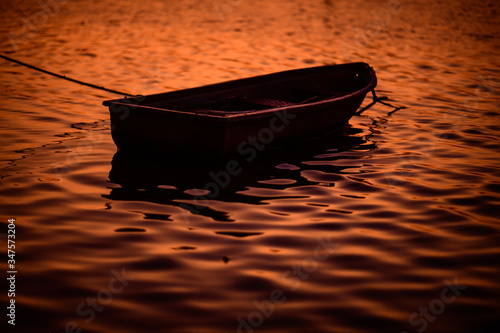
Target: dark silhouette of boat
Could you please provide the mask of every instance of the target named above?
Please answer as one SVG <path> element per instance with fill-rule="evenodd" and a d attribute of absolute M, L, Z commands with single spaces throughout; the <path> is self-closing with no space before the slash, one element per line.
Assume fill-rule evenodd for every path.
<path fill-rule="evenodd" d="M 338 129 L 354 115 L 368 92 L 374 89 L 377 82 L 374 70 L 364 63 L 339 64 L 292 70 L 165 93 L 103 101 L 103 105 L 108 106 L 111 114 L 112 137 L 119 150 L 150 150 L 156 152 L 171 152 L 189 154 L 216 155 L 240 154 L 250 160 L 257 152 L 267 147 L 292 143 Z"/>

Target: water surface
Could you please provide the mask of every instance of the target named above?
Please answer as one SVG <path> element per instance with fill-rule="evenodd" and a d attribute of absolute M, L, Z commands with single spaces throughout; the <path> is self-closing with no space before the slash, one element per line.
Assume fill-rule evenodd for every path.
<path fill-rule="evenodd" d="M 0 7 L 2 54 L 78 79 L 135 94 L 157 93 L 294 68 L 364 60 L 377 70 L 379 95 L 389 97 L 390 104 L 407 107 L 397 111 L 380 103 L 352 119 L 340 133 L 260 155 L 225 185 L 208 192 L 203 188 L 224 170 L 226 161 L 180 160 L 168 155 L 158 159 L 120 154 L 111 140 L 108 112 L 100 103 L 118 96 L 65 81 L 1 60 L 1 104 L 0 123 L 2 248 L 6 246 L 7 219 L 16 217 L 17 303 L 16 327 L 7 326 L 10 332 L 28 332 L 207 332 L 499 332 L 500 276 L 500 181 L 499 4 L 493 1 L 282 1 L 59 1 L 43 7 L 40 1 L 1 2 Z"/>

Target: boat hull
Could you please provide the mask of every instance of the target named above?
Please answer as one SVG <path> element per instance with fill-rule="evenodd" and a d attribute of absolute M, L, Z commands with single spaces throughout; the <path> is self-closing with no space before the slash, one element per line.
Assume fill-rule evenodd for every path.
<path fill-rule="evenodd" d="M 374 72 L 367 64 L 358 63 L 334 66 L 326 66 L 282 72 L 263 76 L 226 82 L 203 87 L 189 89 L 168 93 L 106 101 L 102 103 L 110 108 L 112 137 L 119 150 L 151 150 L 155 152 L 172 152 L 190 154 L 215 155 L 243 154 L 253 151 L 263 150 L 267 147 L 291 143 L 338 129 L 354 115 L 368 92 L 374 89 L 377 81 Z M 268 107 L 259 110 L 195 111 L 183 109 L 179 110 L 173 108 L 182 101 L 217 98 L 221 95 L 261 95 L 276 85 L 285 85 L 291 82 L 301 82 L 301 78 L 312 80 L 322 72 L 329 73 L 332 78 L 338 73 L 342 73 L 343 80 L 349 72 L 361 83 L 346 94 L 307 103 L 293 103 L 272 108 Z M 286 96 L 286 89 L 278 90 L 275 95 L 291 99 L 292 95 Z"/>

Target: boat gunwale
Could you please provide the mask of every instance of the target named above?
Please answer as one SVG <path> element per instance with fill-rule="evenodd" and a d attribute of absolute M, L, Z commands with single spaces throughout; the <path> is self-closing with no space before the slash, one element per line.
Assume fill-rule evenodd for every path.
<path fill-rule="evenodd" d="M 200 119 L 203 118 L 216 120 L 235 120 L 242 117 L 251 118 L 291 110 L 298 111 L 312 107 L 320 107 L 323 105 L 332 104 L 346 100 L 358 95 L 365 94 L 374 89 L 376 85 L 377 81 L 374 69 L 367 64 L 362 62 L 344 64 L 320 66 L 290 70 L 234 80 L 219 82 L 208 85 L 173 91 L 165 93 L 161 93 L 135 97 L 131 99 L 127 98 L 123 99 L 107 100 L 101 104 L 110 107 L 110 112 L 113 105 L 124 106 L 136 109 L 141 109 L 147 111 L 151 111 L 154 113 L 163 113 Z M 170 94 L 178 92 L 185 92 L 215 88 L 233 83 L 238 83 L 248 87 L 252 84 L 244 85 L 245 81 L 250 81 L 278 75 L 283 75 L 290 74 L 294 72 L 304 72 L 305 75 L 308 70 L 317 70 L 325 68 L 337 69 L 341 70 L 342 67 L 355 67 L 357 66 L 362 67 L 370 76 L 369 82 L 363 87 L 351 93 L 340 96 L 302 104 L 297 104 L 278 107 L 273 107 L 260 110 L 230 111 L 223 111 L 213 110 L 223 114 L 218 114 L 207 112 L 186 111 L 162 108 L 146 105 L 123 102 L 126 100 L 132 100 L 143 97 L 156 98 L 166 94 Z"/>

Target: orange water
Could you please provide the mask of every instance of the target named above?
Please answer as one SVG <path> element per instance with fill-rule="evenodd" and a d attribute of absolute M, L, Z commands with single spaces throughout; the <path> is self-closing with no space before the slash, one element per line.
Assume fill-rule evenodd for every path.
<path fill-rule="evenodd" d="M 242 165 L 242 172 L 215 194 L 202 190 L 226 164 L 176 160 L 167 156 L 162 163 L 117 155 L 109 130 L 108 111 L 100 103 L 118 96 L 68 82 L 1 60 L 0 229 L 2 253 L 6 251 L 7 219 L 16 218 L 17 234 L 16 327 L 6 324 L 7 284 L 2 291 L 2 322 L 10 332 L 300 332 L 499 332 L 500 304 L 500 144 L 499 5 L 497 1 L 360 1 L 356 0 L 292 1 L 232 0 L 54 1 L 43 10 L 42 2 L 31 0 L 0 3 L 1 53 L 65 75 L 118 90 L 138 94 L 156 93 L 294 68 L 364 60 L 377 70 L 379 95 L 389 97 L 392 104 L 407 107 L 391 114 L 392 107 L 379 104 L 352 119 L 343 134 L 258 156 L 257 160 Z M 455 282 L 468 288 L 453 291 L 446 285 Z M 3 273 L 8 269 L 5 255 L 0 264 Z"/>

